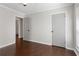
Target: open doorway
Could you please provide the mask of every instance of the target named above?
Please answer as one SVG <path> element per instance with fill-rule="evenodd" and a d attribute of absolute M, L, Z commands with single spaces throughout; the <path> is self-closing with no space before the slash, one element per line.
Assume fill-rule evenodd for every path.
<path fill-rule="evenodd" d="M 17 17 L 16 18 L 16 45 L 18 45 L 20 47 L 22 45 L 23 39 L 23 18 Z"/>

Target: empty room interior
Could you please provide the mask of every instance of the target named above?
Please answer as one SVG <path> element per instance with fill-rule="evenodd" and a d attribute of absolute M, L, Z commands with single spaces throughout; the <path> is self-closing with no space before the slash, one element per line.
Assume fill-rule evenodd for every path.
<path fill-rule="evenodd" d="M 0 56 L 79 56 L 79 4 L 77 3 L 25 3 L 27 4 L 21 3 L 0 3 Z"/>

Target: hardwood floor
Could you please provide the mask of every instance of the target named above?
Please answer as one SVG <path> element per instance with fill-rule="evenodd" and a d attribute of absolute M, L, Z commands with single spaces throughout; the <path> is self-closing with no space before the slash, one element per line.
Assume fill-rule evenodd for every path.
<path fill-rule="evenodd" d="M 0 51 L 0 55 L 3 56 L 76 56 L 76 54 L 72 51 L 67 49 L 54 46 L 50 46 L 37 43 L 34 42 L 24 41 L 22 39 L 18 39 L 17 37 L 16 44 L 11 45 L 4 48 L 1 48 Z M 18 40 L 18 41 L 17 42 L 17 40 Z"/>

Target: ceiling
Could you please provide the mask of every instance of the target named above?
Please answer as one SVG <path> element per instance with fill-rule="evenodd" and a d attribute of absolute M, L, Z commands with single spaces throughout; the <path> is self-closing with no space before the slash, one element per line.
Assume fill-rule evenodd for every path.
<path fill-rule="evenodd" d="M 27 7 L 26 5 L 24 8 L 23 3 L 0 3 L 0 4 L 15 10 L 21 12 L 25 14 L 30 14 L 38 12 L 40 12 L 53 9 L 59 8 L 67 6 L 72 5 L 71 3 L 27 3 Z"/>

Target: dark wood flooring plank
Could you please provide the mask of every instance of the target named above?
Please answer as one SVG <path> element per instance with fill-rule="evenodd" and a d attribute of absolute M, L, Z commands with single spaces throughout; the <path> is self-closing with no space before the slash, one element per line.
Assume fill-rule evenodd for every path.
<path fill-rule="evenodd" d="M 4 48 L 1 48 L 0 51 L 0 55 L 3 56 L 75 56 L 77 55 L 73 52 L 75 51 L 73 51 L 63 48 L 55 46 L 51 46 L 37 43 L 33 42 L 25 41 L 22 40 L 24 39 L 18 39 L 17 37 L 17 40 L 16 44 L 11 45 Z M 21 41 L 18 41 L 19 40 Z"/>

